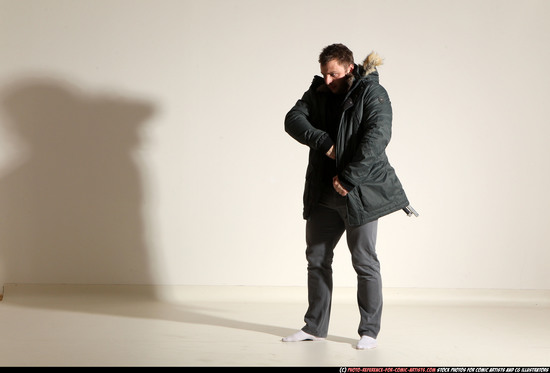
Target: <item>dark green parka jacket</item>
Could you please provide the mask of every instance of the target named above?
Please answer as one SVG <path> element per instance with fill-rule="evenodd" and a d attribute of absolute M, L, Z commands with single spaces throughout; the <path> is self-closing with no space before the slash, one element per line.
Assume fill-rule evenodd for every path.
<path fill-rule="evenodd" d="M 343 109 L 337 139 L 330 139 L 325 129 L 325 105 L 329 92 L 322 77 L 315 76 L 310 87 L 285 117 L 285 131 L 295 139 L 310 148 L 303 200 L 304 204 L 303 218 L 307 219 L 319 200 L 322 189 L 322 167 L 326 152 L 334 140 L 336 155 L 336 167 L 339 178 L 349 192 L 347 197 L 348 224 L 352 226 L 362 225 L 408 206 L 409 202 L 398 177 L 389 162 L 385 150 L 391 138 L 392 124 L 392 108 L 387 92 L 379 83 L 379 76 L 376 68 L 381 62 L 379 56 L 371 54 L 362 65 L 355 65 L 349 81 L 350 87 L 343 102 Z"/>

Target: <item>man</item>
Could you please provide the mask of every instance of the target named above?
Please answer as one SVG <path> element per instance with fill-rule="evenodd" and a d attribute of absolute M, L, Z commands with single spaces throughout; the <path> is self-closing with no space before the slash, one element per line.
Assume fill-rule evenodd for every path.
<path fill-rule="evenodd" d="M 323 49 L 319 57 L 322 78 L 316 75 L 310 87 L 285 117 L 285 129 L 294 139 L 310 148 L 304 195 L 304 209 L 303 216 L 306 221 L 306 252 L 308 279 L 308 308 L 304 317 L 305 327 L 282 340 L 288 342 L 325 339 L 327 335 L 330 315 L 332 291 L 332 267 L 333 251 L 344 231 L 358 280 L 357 297 L 360 314 L 358 349 L 369 349 L 377 346 L 377 338 L 380 328 L 383 301 L 380 267 L 375 250 L 378 218 L 407 207 L 409 203 L 398 177 L 388 161 L 385 150 L 391 138 L 392 113 L 391 104 L 386 90 L 380 85 L 377 67 L 382 64 L 381 58 L 372 52 L 361 65 L 355 64 L 352 52 L 343 44 L 332 44 Z"/>

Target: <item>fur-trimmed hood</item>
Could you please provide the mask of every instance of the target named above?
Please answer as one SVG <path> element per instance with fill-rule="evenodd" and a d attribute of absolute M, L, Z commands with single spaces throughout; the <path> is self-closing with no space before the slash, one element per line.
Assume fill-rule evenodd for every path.
<path fill-rule="evenodd" d="M 381 56 L 375 52 L 373 51 L 366 57 L 362 64 L 362 66 L 364 70 L 361 76 L 365 76 L 377 70 L 377 67 L 383 64 L 383 60 Z"/>
<path fill-rule="evenodd" d="M 373 51 L 367 56 L 361 64 L 355 64 L 355 68 L 348 78 L 348 89 L 351 89 L 355 82 L 372 74 L 372 78 L 378 81 L 378 74 L 377 67 L 383 64 L 383 60 L 380 55 Z"/>

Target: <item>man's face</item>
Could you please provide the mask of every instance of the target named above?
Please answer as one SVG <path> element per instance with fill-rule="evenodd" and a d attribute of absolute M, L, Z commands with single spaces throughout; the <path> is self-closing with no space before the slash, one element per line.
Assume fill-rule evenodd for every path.
<path fill-rule="evenodd" d="M 346 75 L 350 73 L 353 69 L 353 63 L 347 67 L 343 66 L 336 60 L 332 60 L 327 63 L 321 66 L 321 72 L 324 78 L 325 83 L 332 92 L 337 94 L 345 92 L 347 88 Z"/>

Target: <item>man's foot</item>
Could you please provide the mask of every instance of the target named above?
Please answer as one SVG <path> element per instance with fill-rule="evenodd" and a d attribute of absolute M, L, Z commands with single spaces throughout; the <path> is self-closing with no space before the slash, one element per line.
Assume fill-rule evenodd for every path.
<path fill-rule="evenodd" d="M 318 341 L 325 340 L 325 338 L 319 338 L 304 332 L 305 331 L 299 330 L 299 331 L 289 336 L 282 338 L 283 343 L 284 342 L 289 342 L 310 341 Z"/>
<path fill-rule="evenodd" d="M 366 349 L 372 349 L 377 347 L 377 340 L 371 337 L 364 335 L 366 336 L 362 336 L 357 345 L 356 348 L 361 350 Z"/>

